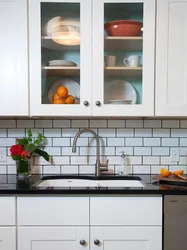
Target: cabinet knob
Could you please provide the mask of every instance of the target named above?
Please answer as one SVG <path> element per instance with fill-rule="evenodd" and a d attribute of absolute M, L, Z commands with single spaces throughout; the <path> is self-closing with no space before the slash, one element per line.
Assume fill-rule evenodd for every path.
<path fill-rule="evenodd" d="M 80 245 L 85 245 L 86 243 L 86 241 L 84 240 L 80 240 Z"/>
<path fill-rule="evenodd" d="M 101 102 L 100 101 L 96 101 L 95 103 L 97 106 L 101 106 Z"/>
<path fill-rule="evenodd" d="M 99 245 L 100 243 L 101 242 L 97 239 L 95 239 L 94 242 L 95 245 Z"/>
<path fill-rule="evenodd" d="M 88 101 L 84 101 L 83 103 L 85 106 L 89 106 L 89 102 Z"/>

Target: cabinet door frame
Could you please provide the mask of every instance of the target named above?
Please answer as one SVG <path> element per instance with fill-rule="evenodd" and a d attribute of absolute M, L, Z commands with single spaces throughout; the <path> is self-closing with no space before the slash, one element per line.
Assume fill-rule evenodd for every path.
<path fill-rule="evenodd" d="M 93 67 L 92 82 L 92 114 L 98 116 L 154 116 L 154 87 L 155 45 L 155 26 L 156 4 L 155 0 L 113 0 L 94 0 L 93 3 L 93 54 L 92 63 Z M 112 105 L 104 104 L 103 82 L 104 76 L 104 38 L 104 29 L 103 25 L 104 15 L 104 3 L 137 3 L 144 3 L 144 33 L 148 35 L 143 36 L 143 66 L 145 70 L 143 70 L 142 75 L 143 88 L 142 95 L 142 104 L 132 105 Z M 101 101 L 101 106 L 96 106 L 96 101 Z"/>
<path fill-rule="evenodd" d="M 13 227 L 0 227 L 0 249 L 5 250 L 16 250 L 16 228 L 15 226 Z"/>
<path fill-rule="evenodd" d="M 42 104 L 41 101 L 42 92 L 41 87 L 41 79 L 42 75 L 41 66 L 41 36 L 40 13 L 40 3 L 50 2 L 49 1 L 45 0 L 29 0 L 29 30 L 30 48 L 29 53 L 30 63 L 30 116 L 35 116 L 89 116 L 91 113 L 91 105 L 85 106 L 84 101 L 91 103 L 91 41 L 91 21 L 92 17 L 91 12 L 91 0 L 56 0 L 50 1 L 53 3 L 61 3 L 65 2 L 72 3 L 80 3 L 80 26 L 81 30 L 80 33 L 81 37 L 80 48 L 80 65 L 81 63 L 80 78 L 81 81 L 80 86 L 80 93 L 81 103 L 76 105 L 63 105 Z"/>

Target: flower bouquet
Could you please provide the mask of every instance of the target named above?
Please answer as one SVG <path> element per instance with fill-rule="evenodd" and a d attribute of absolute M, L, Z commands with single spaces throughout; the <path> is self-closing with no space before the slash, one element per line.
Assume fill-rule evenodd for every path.
<path fill-rule="evenodd" d="M 29 176 L 30 174 L 31 169 L 30 166 L 30 160 L 33 155 L 37 155 L 41 156 L 47 161 L 49 161 L 49 157 L 48 153 L 44 151 L 39 148 L 37 148 L 41 145 L 45 138 L 41 133 L 38 133 L 36 139 L 33 138 L 31 129 L 28 129 L 28 135 L 29 136 L 18 139 L 17 137 L 16 142 L 16 144 L 11 146 L 10 150 L 12 159 L 16 161 L 17 169 L 17 175 L 24 176 Z"/>

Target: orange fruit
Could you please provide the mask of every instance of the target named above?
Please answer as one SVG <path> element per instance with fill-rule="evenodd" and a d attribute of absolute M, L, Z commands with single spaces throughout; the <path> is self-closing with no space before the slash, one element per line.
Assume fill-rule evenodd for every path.
<path fill-rule="evenodd" d="M 71 95 L 67 95 L 69 96 L 65 99 L 65 103 L 68 104 L 74 104 L 75 102 L 75 100 L 73 96 Z"/>
<path fill-rule="evenodd" d="M 53 104 L 65 104 L 65 101 L 64 100 L 60 98 L 56 98 L 53 102 Z"/>
<path fill-rule="evenodd" d="M 161 167 L 160 172 L 163 177 L 168 177 L 172 174 L 169 170 L 162 168 Z"/>
<path fill-rule="evenodd" d="M 177 170 L 179 171 L 174 171 L 173 174 L 177 176 L 179 175 L 183 175 L 184 171 L 185 170 Z"/>
<path fill-rule="evenodd" d="M 58 98 L 60 98 L 56 92 L 53 97 L 53 101 L 54 100 Z"/>
<path fill-rule="evenodd" d="M 68 94 L 68 89 L 65 87 L 64 86 L 60 86 L 57 90 L 56 92 L 58 96 L 63 98 L 63 99 L 67 98 Z"/>

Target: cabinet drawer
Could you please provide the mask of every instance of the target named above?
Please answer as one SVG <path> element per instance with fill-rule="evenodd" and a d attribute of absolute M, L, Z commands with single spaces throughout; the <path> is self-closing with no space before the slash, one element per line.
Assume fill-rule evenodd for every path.
<path fill-rule="evenodd" d="M 51 226 L 59 225 L 63 226 L 70 225 L 89 225 L 89 197 L 19 197 L 17 200 L 18 225 L 39 225 L 43 226 L 47 225 Z"/>
<path fill-rule="evenodd" d="M 135 225 L 140 225 L 144 226 L 151 225 L 162 225 L 162 197 L 142 197 L 125 196 L 121 197 L 90 197 L 90 221 L 91 225 L 111 225 L 109 226 L 119 225 L 117 226 L 124 225 L 128 226 Z"/>
<path fill-rule="evenodd" d="M 6 225 L 15 225 L 15 198 L 13 197 L 0 197 L 0 222 L 1 226 Z"/>

